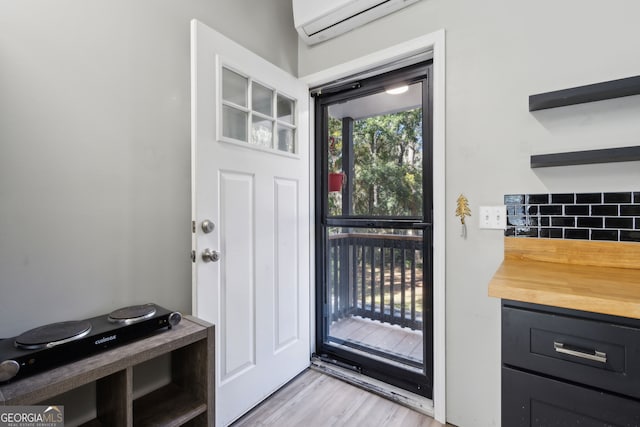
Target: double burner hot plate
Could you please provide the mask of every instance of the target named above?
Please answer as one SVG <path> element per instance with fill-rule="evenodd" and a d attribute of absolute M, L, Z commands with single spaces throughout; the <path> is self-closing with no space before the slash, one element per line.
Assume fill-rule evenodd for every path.
<path fill-rule="evenodd" d="M 109 348 L 147 336 L 159 329 L 169 329 L 179 323 L 181 319 L 180 313 L 171 311 L 151 303 L 121 308 L 106 315 L 80 321 L 65 321 L 42 326 L 27 331 L 12 339 L 0 340 L 0 382 L 32 374 L 61 365 Z"/>

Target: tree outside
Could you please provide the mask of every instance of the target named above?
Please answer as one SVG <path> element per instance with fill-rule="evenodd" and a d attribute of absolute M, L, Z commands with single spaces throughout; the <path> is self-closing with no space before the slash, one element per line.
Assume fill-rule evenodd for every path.
<path fill-rule="evenodd" d="M 353 203 L 351 214 L 366 216 L 421 216 L 423 199 L 422 188 L 422 163 L 423 149 L 422 126 L 422 108 L 417 108 L 401 112 L 357 120 L 353 124 L 354 181 L 352 199 Z M 340 119 L 330 118 L 329 125 L 329 170 L 336 172 L 342 170 L 342 123 Z M 329 196 L 329 213 L 334 216 L 342 214 L 342 192 L 332 192 Z"/>

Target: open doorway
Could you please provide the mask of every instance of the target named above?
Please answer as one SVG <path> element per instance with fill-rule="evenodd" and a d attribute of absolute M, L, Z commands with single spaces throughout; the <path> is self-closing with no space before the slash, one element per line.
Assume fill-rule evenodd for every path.
<path fill-rule="evenodd" d="M 316 353 L 368 375 L 429 398 L 433 397 L 433 238 L 432 65 L 429 61 L 346 84 L 317 95 L 315 104 L 316 170 L 316 321 Z"/>

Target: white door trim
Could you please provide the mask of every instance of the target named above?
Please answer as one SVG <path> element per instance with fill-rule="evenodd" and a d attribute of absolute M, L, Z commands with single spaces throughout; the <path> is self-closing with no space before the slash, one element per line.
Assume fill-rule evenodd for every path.
<path fill-rule="evenodd" d="M 390 47 L 300 78 L 312 88 L 342 78 L 353 75 L 405 58 L 431 51 L 433 56 L 433 191 L 434 250 L 433 259 L 434 288 L 433 292 L 434 302 L 434 367 L 433 392 L 434 418 L 443 424 L 446 420 L 445 311 L 445 158 L 445 29 L 437 31 Z M 310 167 L 310 178 L 313 182 L 313 167 Z M 313 132 L 313 122 L 309 131 Z M 312 258 L 311 266 L 315 265 Z M 315 212 L 312 206 L 311 212 Z"/>

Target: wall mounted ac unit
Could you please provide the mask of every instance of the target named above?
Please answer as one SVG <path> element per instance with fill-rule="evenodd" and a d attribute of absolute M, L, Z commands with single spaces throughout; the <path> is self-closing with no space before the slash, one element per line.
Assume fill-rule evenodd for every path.
<path fill-rule="evenodd" d="M 296 0 L 292 0 L 295 27 L 304 42 L 311 45 L 327 40 L 414 3 L 420 0 Z"/>

